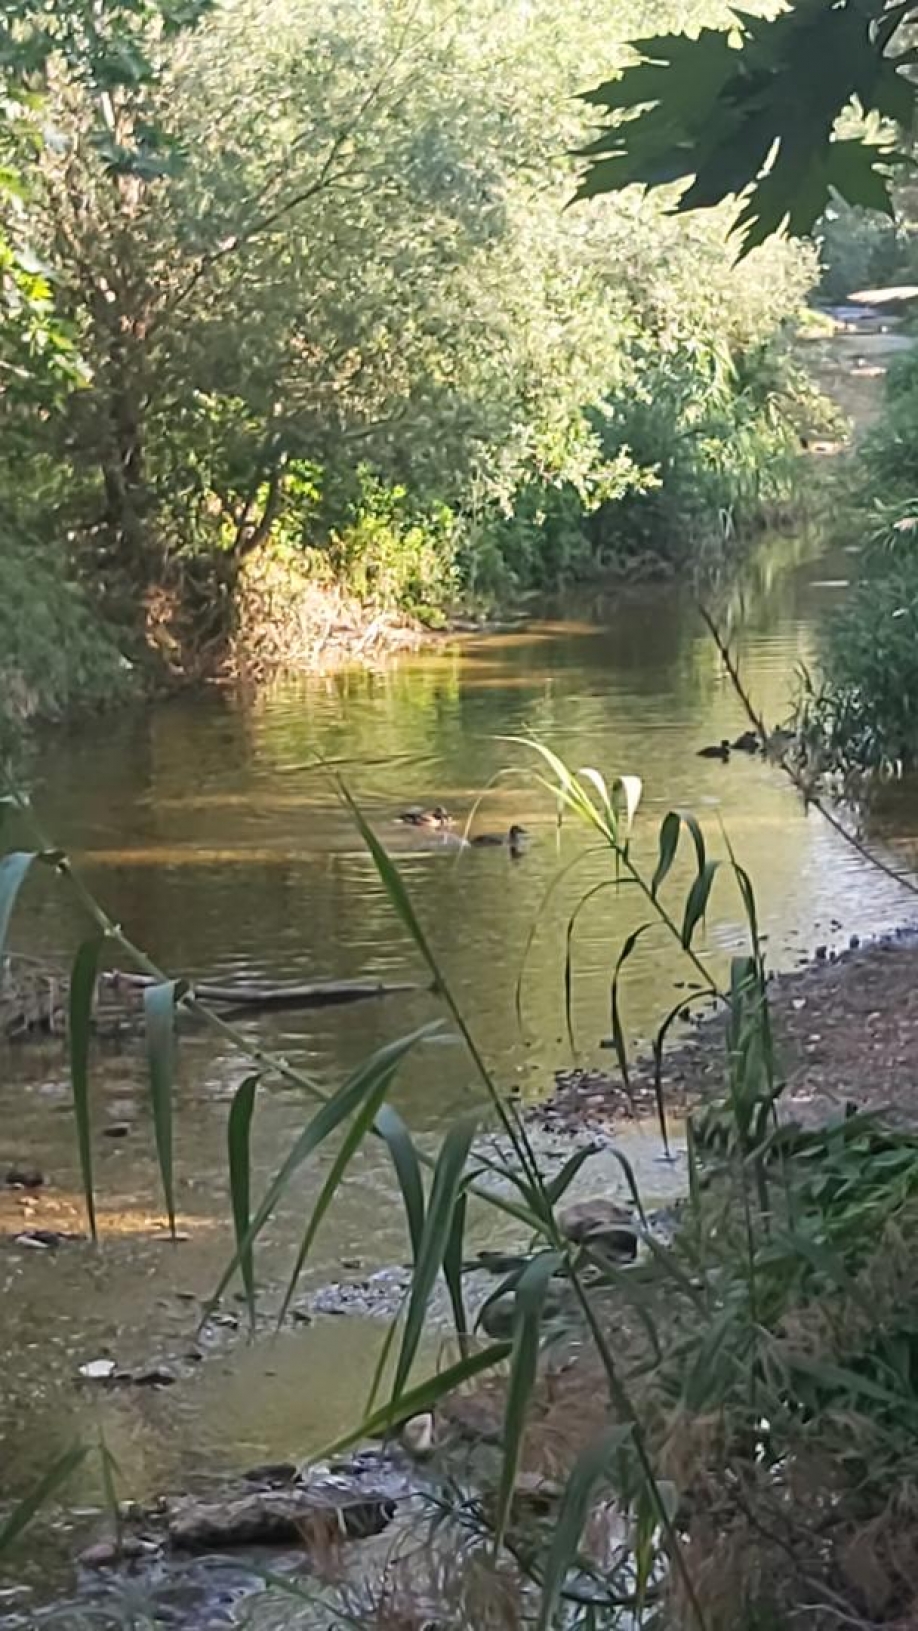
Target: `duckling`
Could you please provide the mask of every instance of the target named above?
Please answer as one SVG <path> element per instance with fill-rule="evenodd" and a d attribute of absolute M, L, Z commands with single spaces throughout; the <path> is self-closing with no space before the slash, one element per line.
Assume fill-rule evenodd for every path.
<path fill-rule="evenodd" d="M 400 813 L 397 819 L 401 823 L 417 827 L 441 829 L 445 829 L 453 826 L 453 818 L 441 804 L 429 809 L 424 809 L 420 807 L 412 807 Z"/>
<path fill-rule="evenodd" d="M 471 837 L 470 844 L 474 847 L 494 847 L 508 845 L 512 856 L 516 858 L 522 854 L 529 835 L 524 827 L 514 823 L 506 834 L 484 833 Z"/>
<path fill-rule="evenodd" d="M 758 733 L 753 730 L 747 730 L 740 734 L 732 743 L 732 750 L 754 754 L 759 751 L 760 741 Z"/>
<path fill-rule="evenodd" d="M 709 759 L 718 759 L 724 761 L 729 759 L 731 748 L 730 742 L 726 739 L 723 739 L 719 745 L 710 745 L 698 750 L 697 756 Z"/>

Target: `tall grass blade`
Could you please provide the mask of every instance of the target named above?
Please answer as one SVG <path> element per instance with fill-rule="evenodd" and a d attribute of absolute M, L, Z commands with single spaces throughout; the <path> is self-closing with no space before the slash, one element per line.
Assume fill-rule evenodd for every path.
<path fill-rule="evenodd" d="M 641 936 L 654 925 L 647 922 L 631 933 L 626 939 L 616 962 L 611 987 L 611 1023 L 613 1044 L 626 1092 L 630 1092 L 630 1078 L 626 1042 L 621 1019 L 619 997 L 619 985 L 622 969 L 634 951 Z"/>
<path fill-rule="evenodd" d="M 251 1221 L 251 1127 L 260 1075 L 256 1073 L 245 1078 L 234 1094 L 227 1125 L 227 1147 L 231 1201 L 236 1245 L 240 1255 L 240 1270 L 246 1300 L 250 1329 L 254 1330 L 256 1321 L 256 1303 L 254 1261 L 251 1246 L 244 1248 Z"/>
<path fill-rule="evenodd" d="M 705 861 L 694 881 L 687 897 L 681 935 L 682 946 L 688 950 L 691 946 L 692 940 L 696 927 L 705 915 L 713 882 L 720 863 L 716 861 Z"/>
<path fill-rule="evenodd" d="M 449 1295 L 455 1328 L 462 1354 L 467 1351 L 466 1342 L 469 1330 L 463 1290 L 463 1268 L 467 1211 L 467 1193 L 461 1193 L 456 1200 L 443 1260 L 443 1272 Z"/>
<path fill-rule="evenodd" d="M 630 833 L 643 794 L 643 783 L 641 778 L 632 774 L 625 774 L 616 778 L 612 790 L 612 807 L 617 810 L 619 794 L 623 798 L 625 811 L 625 830 L 626 838 Z"/>
<path fill-rule="evenodd" d="M 365 1097 L 352 1119 L 335 1156 L 317 1199 L 299 1249 L 278 1316 L 278 1325 L 283 1324 L 302 1271 L 319 1228 L 340 1186 L 349 1165 L 371 1131 L 384 1098 L 401 1061 L 399 1057 L 380 1066 L 376 1081 L 371 1080 Z"/>
<path fill-rule="evenodd" d="M 99 1448 L 99 1455 L 104 1498 L 113 1526 L 119 1547 L 122 1539 L 123 1525 L 121 1506 L 117 1491 L 117 1479 L 121 1474 L 121 1470 L 115 1457 L 109 1448 L 103 1432 L 100 1431 Z"/>
<path fill-rule="evenodd" d="M 557 1205 L 586 1161 L 600 1152 L 601 1146 L 597 1144 L 591 1144 L 576 1150 L 564 1163 L 559 1173 L 545 1185 L 546 1198 L 553 1207 Z"/>
<path fill-rule="evenodd" d="M 576 1045 L 573 1027 L 573 941 L 574 931 L 581 912 L 590 901 L 600 893 L 617 887 L 618 880 L 606 879 L 593 886 L 584 893 L 569 916 L 566 928 L 565 941 L 565 955 L 563 977 L 564 988 L 566 1029 L 571 1050 L 575 1050 Z"/>
<path fill-rule="evenodd" d="M 602 814 L 612 823 L 616 819 L 609 790 L 605 779 L 599 771 L 592 767 L 580 767 L 577 772 L 578 779 L 586 779 L 597 792 L 599 796 Z"/>
<path fill-rule="evenodd" d="M 399 1114 L 390 1105 L 382 1105 L 376 1119 L 376 1130 L 387 1145 L 400 1188 L 408 1227 L 413 1259 L 417 1258 L 424 1226 L 425 1202 L 421 1168 L 408 1128 Z"/>
<path fill-rule="evenodd" d="M 670 1009 L 655 1034 L 652 1051 L 654 1071 L 653 1082 L 655 1100 L 661 1136 L 667 1157 L 670 1153 L 667 1119 L 662 1077 L 665 1041 L 671 1027 L 690 1005 L 693 1000 L 709 1000 L 709 993 L 702 993 L 682 998 Z"/>
<path fill-rule="evenodd" d="M 399 1327 L 401 1312 L 401 1308 L 393 1319 L 389 1322 L 372 1378 L 364 1411 L 365 1418 L 371 1415 L 374 1411 Z"/>
<path fill-rule="evenodd" d="M 84 941 L 77 951 L 71 970 L 69 996 L 68 1037 L 71 1083 L 80 1167 L 87 1217 L 93 1242 L 98 1239 L 93 1173 L 89 1071 L 89 1054 L 93 1007 L 100 956 L 105 937 L 95 935 Z"/>
<path fill-rule="evenodd" d="M 501 1471 L 496 1508 L 494 1542 L 495 1552 L 502 1546 L 514 1490 L 530 1401 L 537 1374 L 540 1345 L 541 1315 L 548 1283 L 564 1262 L 563 1253 L 549 1250 L 537 1256 L 524 1269 L 516 1285 L 512 1353 L 504 1417 Z"/>
<path fill-rule="evenodd" d="M 21 1534 L 86 1457 L 87 1447 L 77 1445 L 67 1451 L 51 1464 L 28 1492 L 15 1506 L 0 1527 L 0 1559 L 2 1559 Z"/>
<path fill-rule="evenodd" d="M 581 1538 L 597 1485 L 610 1474 L 617 1454 L 631 1438 L 631 1426 L 609 1430 L 580 1453 L 571 1471 L 561 1500 L 543 1573 L 541 1601 L 535 1631 L 549 1631 L 558 1608 L 567 1573 L 576 1562 Z"/>
<path fill-rule="evenodd" d="M 178 982 L 169 981 L 144 989 L 144 1002 L 148 1066 L 156 1148 L 171 1235 L 175 1238 L 175 1213 L 173 1159 L 173 1098 L 175 1067 L 175 1007 Z"/>
<path fill-rule="evenodd" d="M 437 1276 L 443 1264 L 453 1222 L 453 1216 L 475 1127 L 473 1122 L 466 1120 L 451 1128 L 444 1139 L 434 1172 L 419 1251 L 416 1259 L 401 1348 L 397 1364 L 391 1403 L 393 1408 L 401 1408 L 401 1397 L 418 1350 L 428 1306 Z"/>
<path fill-rule="evenodd" d="M 539 1188 L 540 1178 L 537 1163 L 526 1138 L 521 1138 L 508 1115 L 502 1096 L 455 999 L 427 937 L 419 922 L 399 871 L 373 832 L 346 786 L 338 781 L 340 794 L 350 811 L 375 864 L 381 881 L 397 914 L 403 923 L 432 974 L 434 987 L 445 1003 L 460 1033 L 504 1132 L 512 1144 L 517 1161 L 535 1187 Z"/>
<path fill-rule="evenodd" d="M 321 1107 L 299 1135 L 268 1187 L 242 1241 L 237 1246 L 212 1295 L 210 1307 L 217 1303 L 241 1265 L 242 1254 L 252 1248 L 297 1171 L 309 1157 L 361 1104 L 378 1079 L 379 1070 L 389 1061 L 399 1060 L 419 1042 L 437 1033 L 441 1026 L 436 1022 L 424 1026 L 406 1036 L 386 1045 L 360 1064 L 336 1092 Z"/>
<path fill-rule="evenodd" d="M 554 872 L 541 897 L 528 931 L 515 986 L 515 1010 L 518 1023 L 522 1026 L 523 1021 L 522 1004 L 523 982 L 536 936 L 545 917 L 549 903 L 559 887 L 573 870 L 598 854 L 605 854 L 607 847 L 604 843 L 591 845 L 573 857 L 559 869 Z"/>
<path fill-rule="evenodd" d="M 37 859 L 37 852 L 14 851 L 4 857 L 0 862 L 0 956 L 5 949 L 10 919 L 19 890 L 32 864 Z"/>
<path fill-rule="evenodd" d="M 697 871 L 702 872 L 706 864 L 707 857 L 705 840 L 701 826 L 696 817 L 688 811 L 679 811 L 679 820 L 688 828 L 694 844 L 696 853 Z"/>
<path fill-rule="evenodd" d="M 389 1433 L 416 1414 L 432 1409 L 457 1387 L 508 1359 L 511 1352 L 511 1343 L 501 1342 L 464 1357 L 401 1394 L 398 1400 L 386 1404 L 324 1449 L 320 1458 L 325 1459 L 339 1453 L 365 1438 Z"/>
<path fill-rule="evenodd" d="M 660 824 L 658 844 L 658 861 L 651 882 L 651 895 L 655 901 L 658 893 L 672 866 L 677 852 L 681 830 L 681 816 L 675 811 L 669 811 Z"/>

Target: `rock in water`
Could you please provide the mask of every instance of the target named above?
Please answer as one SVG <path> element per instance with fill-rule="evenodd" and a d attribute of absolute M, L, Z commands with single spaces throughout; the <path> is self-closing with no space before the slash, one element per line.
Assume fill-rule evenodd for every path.
<path fill-rule="evenodd" d="M 600 1197 L 568 1205 L 558 1215 L 558 1225 L 563 1235 L 574 1244 L 583 1245 L 601 1254 L 625 1261 L 633 1261 L 637 1254 L 638 1236 L 629 1210 L 618 1203 Z"/>
<path fill-rule="evenodd" d="M 310 1533 L 323 1540 L 364 1538 L 381 1533 L 395 1516 L 395 1502 L 390 1498 L 366 1496 L 340 1500 L 323 1499 L 315 1492 L 305 1489 L 298 1491 L 267 1491 L 214 1503 L 184 1503 L 171 1512 L 168 1530 L 170 1544 L 176 1550 L 199 1553 L 265 1545 L 272 1546 L 309 1543 Z"/>
<path fill-rule="evenodd" d="M 409 1453 L 418 1457 L 424 1457 L 432 1453 L 435 1442 L 435 1425 L 433 1413 L 427 1412 L 411 1418 L 403 1424 L 401 1431 L 402 1441 Z"/>

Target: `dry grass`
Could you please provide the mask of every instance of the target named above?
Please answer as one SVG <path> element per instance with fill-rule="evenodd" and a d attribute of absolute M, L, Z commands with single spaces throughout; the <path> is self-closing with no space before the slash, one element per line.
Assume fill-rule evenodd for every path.
<path fill-rule="evenodd" d="M 421 627 L 393 612 L 375 612 L 331 581 L 325 582 L 274 555 L 256 553 L 245 564 L 236 590 L 234 630 L 227 647 L 223 673 L 253 681 L 284 669 L 326 672 L 351 662 L 378 662 L 382 656 L 419 648 L 425 637 Z"/>

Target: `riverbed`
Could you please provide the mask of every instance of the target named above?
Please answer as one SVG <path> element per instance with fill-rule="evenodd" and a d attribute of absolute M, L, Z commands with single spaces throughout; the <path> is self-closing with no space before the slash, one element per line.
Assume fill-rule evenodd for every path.
<path fill-rule="evenodd" d="M 565 1025 L 564 944 L 572 910 L 613 872 L 537 784 L 535 755 L 517 740 L 532 734 L 574 765 L 643 779 L 633 853 L 652 867 L 659 821 L 669 808 L 690 808 L 704 825 L 712 853 L 724 854 L 724 832 L 753 879 L 770 962 L 782 970 L 900 923 L 918 923 L 913 900 L 877 873 L 802 804 L 776 764 L 735 753 L 727 763 L 698 757 L 698 750 L 744 729 L 743 711 L 687 591 L 657 586 L 619 589 L 556 607 L 514 631 L 456 638 L 376 667 L 286 681 L 252 692 L 214 689 L 50 738 L 35 767 L 34 803 L 54 842 L 70 849 L 93 891 L 134 940 L 172 974 L 232 981 L 369 978 L 417 984 L 417 990 L 353 1007 L 245 1019 L 243 1030 L 332 1088 L 372 1049 L 443 1013 L 325 765 L 332 764 L 399 865 L 417 911 L 501 1091 L 537 1104 L 560 1066 L 609 1066 L 609 978 L 623 940 L 643 919 L 631 893 L 610 888 L 591 895 L 573 937 L 573 1053 Z M 104 1440 L 118 1463 L 120 1495 L 144 1500 L 166 1489 L 199 1488 L 251 1463 L 312 1455 L 358 1416 L 382 1337 L 379 1320 L 318 1313 L 279 1336 L 245 1340 L 231 1302 L 209 1338 L 197 1335 L 198 1310 L 231 1250 L 225 1151 L 228 1105 L 248 1066 L 230 1047 L 192 1029 L 180 1041 L 175 1133 L 180 1242 L 166 1238 L 141 1045 L 99 1046 L 92 1065 L 101 1241 L 30 1250 L 11 1238 L 28 1223 L 83 1228 L 65 1057 L 54 1044 L 18 1048 L 2 1059 L 3 1159 L 40 1168 L 49 1180 L 31 1209 L 21 1192 L 3 1197 L 1 1245 L 4 1491 L 20 1490 L 77 1436 Z M 803 536 L 762 545 L 733 598 L 744 681 L 772 725 L 787 718 L 800 664 L 812 661 L 820 624 L 842 597 L 853 562 Z M 358 1157 L 308 1263 L 302 1296 L 331 1281 L 358 1282 L 406 1258 L 407 1245 L 391 1170 L 376 1146 Z M 392 1098 L 419 1139 L 432 1150 L 457 1112 L 486 1106 L 470 1062 L 447 1027 L 406 1061 Z M 623 1018 L 632 1047 L 641 1049 L 691 973 L 656 931 L 641 938 L 622 985 Z M 28 883 L 11 942 L 25 952 L 74 949 L 81 919 L 51 878 Z M 267 1079 L 260 1090 L 253 1137 L 258 1185 L 275 1171 L 309 1110 L 297 1093 Z M 282 1277 L 329 1162 L 326 1156 L 305 1168 L 266 1239 L 258 1271 L 270 1287 Z M 398 824 L 400 809 L 441 803 L 474 832 L 523 824 L 532 838 L 522 858 Z M 623 1125 L 619 1134 L 651 1204 L 682 1187 L 678 1137 L 667 1162 L 652 1127 Z M 715 971 L 745 942 L 741 901 L 725 880 L 717 886 L 698 950 Z M 128 1368 L 162 1363 L 177 1376 L 170 1387 L 101 1389 L 81 1380 L 78 1367 L 102 1357 Z M 888 852 L 913 861 L 918 811 L 909 797 L 895 800 L 880 834 Z M 689 872 L 677 866 L 667 886 L 678 903 Z M 76 1498 L 99 1500 L 95 1470 Z"/>

